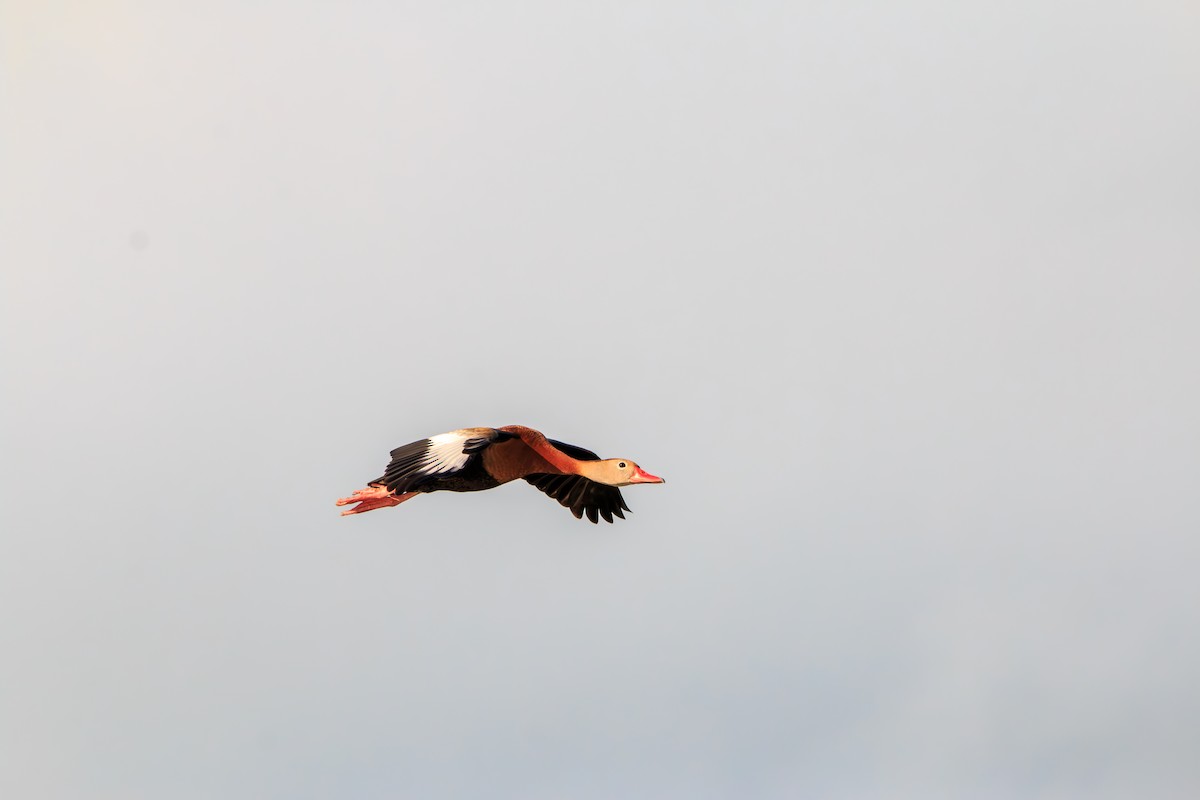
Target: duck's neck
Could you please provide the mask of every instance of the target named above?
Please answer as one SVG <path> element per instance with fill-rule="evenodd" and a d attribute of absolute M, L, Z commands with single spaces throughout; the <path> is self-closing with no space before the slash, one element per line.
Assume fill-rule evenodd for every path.
<path fill-rule="evenodd" d="M 575 463 L 574 473 L 601 484 L 611 485 L 611 476 L 609 466 L 604 460 L 584 461 L 577 461 Z"/>
<path fill-rule="evenodd" d="M 554 447 L 542 433 L 526 426 L 510 425 L 498 429 L 518 436 L 521 441 L 548 463 L 563 474 L 584 474 L 580 468 L 585 465 L 599 463 L 593 462 L 579 461 Z"/>

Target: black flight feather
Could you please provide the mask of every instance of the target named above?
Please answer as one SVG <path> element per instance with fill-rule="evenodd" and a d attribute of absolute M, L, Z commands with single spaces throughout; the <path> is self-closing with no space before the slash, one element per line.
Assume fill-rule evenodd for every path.
<path fill-rule="evenodd" d="M 591 523 L 597 523 L 600 517 L 612 524 L 614 515 L 624 520 L 622 510 L 629 511 L 618 487 L 598 483 L 577 475 L 556 475 L 539 473 L 525 477 L 526 481 L 571 511 L 578 520 L 586 514 Z M 550 444 L 572 458 L 584 461 L 601 460 L 597 454 L 583 448 L 549 439 Z"/>

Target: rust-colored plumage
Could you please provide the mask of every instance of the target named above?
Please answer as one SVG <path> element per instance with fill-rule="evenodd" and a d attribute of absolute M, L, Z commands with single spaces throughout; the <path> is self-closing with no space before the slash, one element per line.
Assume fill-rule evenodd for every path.
<path fill-rule="evenodd" d="M 628 509 L 618 487 L 641 483 L 664 483 L 663 479 L 650 474 L 628 459 L 601 459 L 589 450 L 549 439 L 540 432 L 524 426 L 512 425 L 499 428 L 466 428 L 420 440 L 395 449 L 383 475 L 349 497 L 338 499 L 337 506 L 355 505 L 343 512 L 343 516 L 397 505 L 419 494 L 442 490 L 463 492 L 489 489 L 522 478 L 572 511 L 576 519 L 585 516 L 595 524 L 601 517 L 611 524 L 614 516 L 622 518 Z"/>

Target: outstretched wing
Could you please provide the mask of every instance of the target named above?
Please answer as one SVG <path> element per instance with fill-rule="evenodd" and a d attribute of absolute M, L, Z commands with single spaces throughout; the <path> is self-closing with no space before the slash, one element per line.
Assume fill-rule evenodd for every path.
<path fill-rule="evenodd" d="M 438 435 L 399 447 L 391 451 L 391 460 L 383 475 L 370 484 L 384 487 L 396 495 L 412 491 L 431 481 L 453 475 L 466 469 L 479 454 L 493 443 L 513 438 L 512 434 L 490 428 L 468 428 Z"/>
<path fill-rule="evenodd" d="M 597 523 L 600 516 L 612 524 L 614 515 L 624 519 L 623 511 L 630 511 L 624 501 L 619 488 L 598 483 L 578 475 L 559 475 L 539 473 L 525 477 L 526 481 L 571 511 L 577 519 L 581 519 L 585 513 L 591 522 Z M 598 455 L 586 449 L 553 440 L 547 440 L 555 447 L 573 458 L 580 460 L 600 460 Z"/>

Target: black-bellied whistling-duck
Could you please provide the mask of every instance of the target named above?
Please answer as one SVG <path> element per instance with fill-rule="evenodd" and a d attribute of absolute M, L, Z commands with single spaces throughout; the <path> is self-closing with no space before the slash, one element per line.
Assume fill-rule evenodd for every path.
<path fill-rule="evenodd" d="M 622 510 L 628 511 L 618 487 L 639 483 L 664 483 L 664 479 L 650 474 L 628 459 L 601 459 L 592 451 L 546 438 L 542 433 L 524 426 L 514 425 L 497 428 L 480 427 L 456 430 L 411 443 L 391 451 L 391 460 L 383 476 L 369 483 L 368 487 L 336 501 L 338 506 L 358 504 L 343 512 L 343 516 L 397 505 L 419 494 L 443 490 L 460 492 L 486 490 L 521 477 L 571 511 L 577 519 L 585 515 L 595 524 L 600 516 L 611 523 L 614 515 L 623 519 Z"/>

